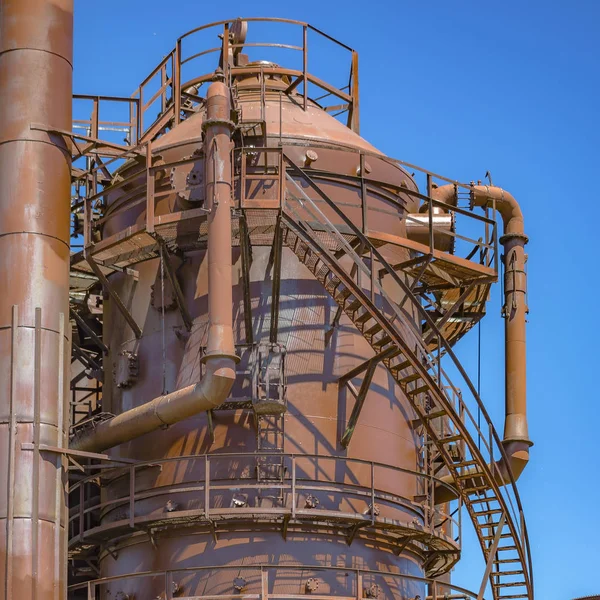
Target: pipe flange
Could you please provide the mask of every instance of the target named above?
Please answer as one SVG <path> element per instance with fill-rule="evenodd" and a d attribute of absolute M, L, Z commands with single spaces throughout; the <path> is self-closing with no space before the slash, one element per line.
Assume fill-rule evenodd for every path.
<path fill-rule="evenodd" d="M 233 353 L 233 354 L 228 353 L 214 352 L 209 352 L 211 353 L 206 353 L 201 357 L 200 362 L 205 364 L 208 359 L 217 358 L 227 358 L 233 360 L 236 364 L 240 362 L 241 358 L 237 354 Z"/>
<path fill-rule="evenodd" d="M 522 240 L 526 245 L 529 241 L 528 236 L 523 233 L 507 233 L 502 235 L 499 239 L 499 243 L 503 244 L 508 241 L 515 239 Z"/>
<path fill-rule="evenodd" d="M 210 118 L 212 119 L 207 119 L 203 121 L 202 126 L 202 131 L 206 131 L 209 127 L 216 126 L 227 126 L 231 132 L 235 130 L 236 126 L 234 122 L 230 120 L 224 119 L 220 119 Z"/>
<path fill-rule="evenodd" d="M 504 444 L 513 443 L 522 443 L 526 445 L 527 447 L 531 447 L 534 446 L 534 442 L 528 438 L 523 437 L 519 436 L 507 436 L 502 439 L 502 443 Z"/>

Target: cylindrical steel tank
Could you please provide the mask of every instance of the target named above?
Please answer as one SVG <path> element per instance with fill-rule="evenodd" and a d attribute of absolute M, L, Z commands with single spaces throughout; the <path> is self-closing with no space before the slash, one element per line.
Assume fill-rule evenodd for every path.
<path fill-rule="evenodd" d="M 376 366 L 364 409 L 347 449 L 340 442 L 356 399 L 337 380 L 373 355 L 370 345 L 344 314 L 335 325 L 336 303 L 283 240 L 276 341 L 271 328 L 278 209 L 265 210 L 274 193 L 272 186 L 240 177 L 245 166 L 276 165 L 260 148 L 281 149 L 294 163 L 305 168 L 317 186 L 374 239 L 406 238 L 406 214 L 418 212 L 416 199 L 401 189 L 418 190 L 410 174 L 385 159 L 375 148 L 312 101 L 303 110 L 301 94 L 283 93 L 291 82 L 283 76 L 260 77 L 260 70 L 231 79 L 241 138 L 234 134 L 232 244 L 234 338 L 240 362 L 230 401 L 221 407 L 130 441 L 111 451 L 113 456 L 147 463 L 100 476 L 102 511 L 93 533 L 102 543 L 100 566 L 102 577 L 118 577 L 99 586 L 111 598 L 147 598 L 259 592 L 265 584 L 272 594 L 330 593 L 347 597 L 363 592 L 373 598 L 383 589 L 387 597 L 408 598 L 427 596 L 422 578 L 431 540 L 410 544 L 411 535 L 418 535 L 431 515 L 419 498 L 424 492 L 421 439 L 414 433 L 412 408 L 383 365 Z M 195 230 L 174 227 L 173 242 L 130 260 L 136 275 L 115 272 L 109 276 L 110 285 L 124 301 L 143 332 L 138 340 L 109 296 L 104 302 L 104 340 L 109 348 L 103 394 L 103 409 L 116 415 L 200 380 L 207 337 L 209 287 L 207 273 L 205 219 L 199 219 Z M 203 125 L 206 111 L 202 108 L 152 143 L 152 166 L 159 166 L 155 218 L 205 205 Z M 146 165 L 144 157 L 128 161 L 119 171 L 119 177 L 140 176 L 107 198 L 101 239 L 119 235 L 146 223 Z M 257 386 L 265 384 L 267 370 L 286 410 L 262 413 L 255 399 Z M 163 262 L 167 259 L 175 272 L 193 323 L 190 332 L 185 327 Z M 249 300 L 244 301 L 242 241 L 246 231 L 250 241 Z M 389 245 L 381 251 L 392 265 L 410 259 L 409 250 Z M 438 543 L 456 551 L 449 527 L 439 529 Z M 403 295 L 393 283 L 385 282 L 388 293 L 400 304 Z M 196 157 L 182 172 L 168 165 Z M 253 344 L 248 346 L 247 313 L 250 305 Z M 185 193 L 173 191 L 183 179 L 190 189 Z M 323 208 L 334 224 L 342 226 L 339 216 Z M 297 186 L 311 194 L 304 181 L 296 177 Z M 119 576 L 145 572 L 147 576 L 125 578 Z M 407 575 L 408 579 L 394 580 L 393 574 Z M 293 516 L 283 513 L 293 504 Z"/>

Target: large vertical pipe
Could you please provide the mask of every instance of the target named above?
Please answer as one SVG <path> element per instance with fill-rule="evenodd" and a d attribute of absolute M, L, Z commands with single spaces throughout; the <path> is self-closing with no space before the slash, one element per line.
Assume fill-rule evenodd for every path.
<path fill-rule="evenodd" d="M 65 486 L 60 456 L 39 450 L 39 444 L 65 446 L 64 404 L 68 345 L 65 341 L 64 315 L 68 315 L 69 263 L 70 151 L 64 138 L 47 133 L 43 128 L 71 130 L 73 0 L 0 0 L 0 373 L 0 572 L 0 600 L 29 599 L 60 599 L 66 597 Z"/>
<path fill-rule="evenodd" d="M 210 212 L 208 218 L 208 303 L 209 323 L 207 349 L 205 354 L 206 372 L 200 382 L 159 397 L 99 424 L 95 429 L 72 441 L 71 447 L 78 450 L 99 451 L 115 446 L 220 405 L 229 394 L 235 380 L 235 366 L 238 359 L 235 354 L 232 323 L 232 305 L 231 214 L 232 196 L 231 131 L 229 90 L 222 82 L 213 82 L 207 91 L 207 112 L 203 127 L 205 134 L 204 142 L 205 162 L 205 190 Z"/>
<path fill-rule="evenodd" d="M 525 268 L 526 260 L 525 245 L 529 241 L 524 231 L 523 215 L 517 200 L 508 192 L 499 187 L 478 185 L 471 188 L 471 202 L 473 206 L 494 206 L 502 218 L 504 230 L 500 239 L 504 252 L 504 297 L 503 316 L 505 320 L 505 421 L 503 442 L 511 463 L 512 472 L 516 479 L 521 473 L 529 460 L 529 448 L 533 443 L 529 440 L 527 417 L 526 373 L 526 318 L 528 310 L 526 301 L 527 281 Z"/>
<path fill-rule="evenodd" d="M 209 320 L 208 346 L 206 353 L 207 360 L 219 356 L 234 357 L 235 353 L 232 326 L 232 308 L 233 302 L 231 280 L 231 213 L 232 207 L 231 144 L 231 132 L 233 125 L 230 119 L 230 107 L 229 90 L 225 84 L 217 81 L 210 85 L 207 92 L 207 117 L 203 124 L 205 135 L 204 143 L 206 192 L 210 211 L 208 219 L 208 260 L 209 296 L 208 300 Z"/>

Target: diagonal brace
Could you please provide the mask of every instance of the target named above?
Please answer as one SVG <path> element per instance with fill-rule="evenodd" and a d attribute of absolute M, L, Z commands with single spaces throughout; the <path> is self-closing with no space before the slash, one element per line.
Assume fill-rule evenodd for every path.
<path fill-rule="evenodd" d="M 91 255 L 87 255 L 86 259 L 93 271 L 109 294 L 117 307 L 133 331 L 136 338 L 140 339 L 142 335 L 142 331 L 135 320 L 114 289 Z"/>
<path fill-rule="evenodd" d="M 156 239 L 162 251 L 163 264 L 169 280 L 175 294 L 176 303 L 187 331 L 191 331 L 193 323 L 193 320 L 186 305 L 182 290 L 170 260 L 170 254 L 165 242 L 160 236 L 156 235 Z"/>
<path fill-rule="evenodd" d="M 379 361 L 372 358 L 368 365 L 359 391 L 357 396 L 356 401 L 346 428 L 341 440 L 341 444 L 343 448 L 347 448 L 350 442 L 365 401 L 365 400 L 377 366 Z"/>

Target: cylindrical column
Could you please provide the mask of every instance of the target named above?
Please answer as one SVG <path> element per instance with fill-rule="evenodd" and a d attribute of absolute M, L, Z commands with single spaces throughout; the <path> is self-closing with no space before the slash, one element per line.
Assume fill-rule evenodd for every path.
<path fill-rule="evenodd" d="M 232 198 L 231 149 L 231 132 L 233 125 L 230 119 L 230 106 L 229 91 L 226 85 L 220 82 L 213 82 L 207 90 L 207 117 L 203 124 L 205 135 L 204 145 L 205 163 L 206 198 L 210 213 L 208 217 L 208 276 L 209 290 L 208 301 L 209 323 L 208 341 L 206 353 L 207 357 L 218 355 L 235 356 L 232 326 L 232 306 L 233 302 L 231 280 L 231 220 Z"/>
<path fill-rule="evenodd" d="M 73 0 L 0 0 L 0 291 L 0 368 L 4 376 L 0 380 L 0 600 L 23 598 L 58 600 L 66 596 L 65 480 L 60 455 L 39 450 L 40 445 L 64 447 L 66 440 L 66 395 L 68 356 L 67 336 L 69 272 L 70 151 L 67 141 L 47 130 L 71 130 Z"/>
<path fill-rule="evenodd" d="M 501 240 L 504 247 L 504 264 L 505 268 L 504 283 L 504 291 L 505 301 L 503 309 L 503 315 L 505 319 L 505 384 L 507 403 L 504 436 L 504 441 L 529 441 L 525 404 L 526 392 L 526 317 L 527 311 L 526 298 L 525 251 L 525 236 L 520 234 L 506 234 Z"/>

